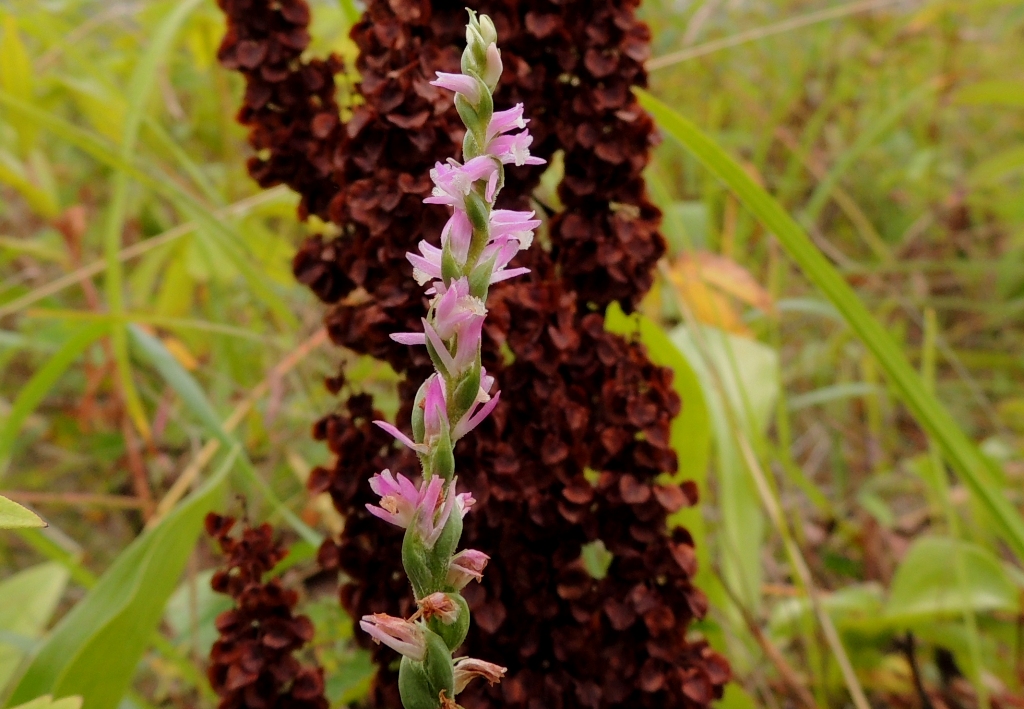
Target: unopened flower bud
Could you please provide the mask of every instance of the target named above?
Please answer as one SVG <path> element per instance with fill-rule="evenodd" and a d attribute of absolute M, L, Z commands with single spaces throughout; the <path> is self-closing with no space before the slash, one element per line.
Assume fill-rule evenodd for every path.
<path fill-rule="evenodd" d="M 490 558 L 487 554 L 473 549 L 465 549 L 454 556 L 450 563 L 446 582 L 457 590 L 461 590 L 472 580 L 480 581 L 484 570 Z"/>
<path fill-rule="evenodd" d="M 458 619 L 460 609 L 450 595 L 442 592 L 435 592 L 416 602 L 420 613 L 425 620 L 436 618 L 446 625 L 450 625 Z"/>
<path fill-rule="evenodd" d="M 493 44 L 497 42 L 498 37 L 494 23 L 489 16 L 485 14 L 481 14 L 478 18 L 478 30 L 485 44 Z"/>
<path fill-rule="evenodd" d="M 500 51 L 495 43 L 492 43 L 487 46 L 485 57 L 486 57 L 481 77 L 487 86 L 493 91 L 499 80 L 503 70 L 503 66 L 500 54 Z"/>
<path fill-rule="evenodd" d="M 480 677 L 485 679 L 492 685 L 499 682 L 507 671 L 504 667 L 478 659 L 462 657 L 456 660 L 454 666 L 455 694 L 460 693 L 473 678 Z"/>

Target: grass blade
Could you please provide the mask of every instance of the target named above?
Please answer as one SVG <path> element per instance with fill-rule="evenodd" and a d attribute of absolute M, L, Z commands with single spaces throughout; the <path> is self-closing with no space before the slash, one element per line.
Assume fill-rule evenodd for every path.
<path fill-rule="evenodd" d="M 178 208 L 195 220 L 210 233 L 215 234 L 236 245 L 245 245 L 246 241 L 237 230 L 224 223 L 217 213 L 183 188 L 174 179 L 152 176 L 115 151 L 109 143 L 88 130 L 84 130 L 59 117 L 25 102 L 0 89 L 0 105 L 13 114 L 27 117 L 43 128 L 85 152 L 100 162 L 131 177 L 138 183 L 169 200 Z M 239 263 L 245 258 L 237 247 L 225 251 L 246 280 L 248 285 L 285 329 L 293 330 L 299 327 L 298 320 L 285 303 L 267 283 L 265 277 L 248 263 Z"/>
<path fill-rule="evenodd" d="M 820 253 L 803 230 L 776 200 L 752 180 L 742 167 L 694 124 L 665 104 L 646 92 L 638 91 L 641 103 L 655 118 L 664 131 L 678 141 L 725 184 L 775 237 L 811 282 L 821 290 L 874 355 L 916 420 L 941 447 L 944 454 L 974 495 L 999 523 L 1005 540 L 1019 558 L 1024 560 L 1024 521 L 997 485 L 989 462 L 966 436 L 940 401 L 930 393 L 888 330 L 874 318 L 831 263 Z"/>
<path fill-rule="evenodd" d="M 105 278 L 104 283 L 108 309 L 115 320 L 111 328 L 111 341 L 121 392 L 128 412 L 141 436 L 148 441 L 151 434 L 145 411 L 133 380 L 126 331 L 122 319 L 125 309 L 123 286 L 123 270 L 119 255 L 127 205 L 129 177 L 125 171 L 117 171 L 113 177 L 110 204 L 104 229 Z M 182 0 L 162 21 L 131 77 L 127 94 L 128 103 L 119 150 L 120 157 L 126 161 L 130 159 L 137 143 L 147 101 L 154 86 L 156 70 L 169 50 L 178 31 L 190 12 L 198 6 L 201 0 Z"/>

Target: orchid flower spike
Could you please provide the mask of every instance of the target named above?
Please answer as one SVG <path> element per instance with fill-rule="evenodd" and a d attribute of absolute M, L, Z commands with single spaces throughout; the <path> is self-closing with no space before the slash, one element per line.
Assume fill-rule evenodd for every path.
<path fill-rule="evenodd" d="M 499 405 L 500 393 L 481 363 L 489 287 L 530 271 L 512 262 L 520 252 L 530 248 L 540 221 L 533 212 L 496 209 L 496 202 L 505 180 L 505 170 L 544 164 L 545 160 L 530 153 L 533 142 L 523 104 L 495 111 L 493 96 L 503 68 L 496 27 L 489 17 L 471 11 L 460 73 L 439 72 L 432 85 L 455 93 L 453 101 L 467 128 L 462 164 L 452 159 L 436 163 L 430 174 L 434 189 L 424 202 L 451 210 L 438 242 L 421 241 L 407 256 L 415 280 L 431 299 L 421 331 L 393 333 L 392 340 L 407 346 L 426 347 L 436 371 L 422 383 L 414 401 L 411 436 L 387 421 L 373 422 L 418 455 L 424 473 L 418 486 L 403 475 L 384 470 L 370 480 L 371 489 L 380 497 L 379 503 L 366 505 L 370 514 L 406 530 L 401 556 L 417 598 L 418 612 L 408 620 L 381 614 L 364 616 L 359 624 L 377 643 L 384 643 L 404 655 L 399 670 L 399 689 L 406 708 L 458 709 L 454 697 L 476 676 L 498 683 L 507 669 L 472 657 L 453 659 L 453 653 L 464 640 L 470 620 L 461 591 L 473 580 L 480 581 L 490 557 L 479 550 L 456 551 L 466 515 L 477 504 L 471 492 L 457 492 L 454 444 L 477 428 Z"/>

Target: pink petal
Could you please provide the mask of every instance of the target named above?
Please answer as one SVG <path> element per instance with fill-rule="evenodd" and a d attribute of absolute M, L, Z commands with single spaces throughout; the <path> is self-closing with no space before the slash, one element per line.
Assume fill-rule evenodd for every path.
<path fill-rule="evenodd" d="M 426 344 L 426 337 L 424 333 L 395 333 L 390 335 L 390 338 L 394 341 L 400 344 L 412 346 Z"/>
<path fill-rule="evenodd" d="M 495 272 L 490 279 L 490 284 L 494 284 L 500 282 L 522 275 L 529 273 L 531 269 L 525 268 L 515 268 Z"/>
<path fill-rule="evenodd" d="M 422 453 L 426 452 L 426 447 L 416 443 L 393 425 L 385 421 L 375 420 L 373 423 L 390 434 L 403 444 L 412 449 Z"/>
<path fill-rule="evenodd" d="M 457 440 L 464 436 L 476 428 L 493 410 L 500 399 L 500 390 L 487 402 L 468 416 L 463 418 L 455 428 L 452 435 L 453 441 Z"/>

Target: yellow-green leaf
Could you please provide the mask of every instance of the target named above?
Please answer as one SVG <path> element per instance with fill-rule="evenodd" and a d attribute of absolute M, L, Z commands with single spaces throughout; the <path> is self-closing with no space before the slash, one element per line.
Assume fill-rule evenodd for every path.
<path fill-rule="evenodd" d="M 76 696 L 70 696 L 55 700 L 48 694 L 12 708 L 15 709 L 81 709 L 83 702 L 82 697 Z"/>
<path fill-rule="evenodd" d="M 29 510 L 9 499 L 0 495 L 0 529 L 37 528 L 46 526 L 45 522 L 33 512 Z"/>

